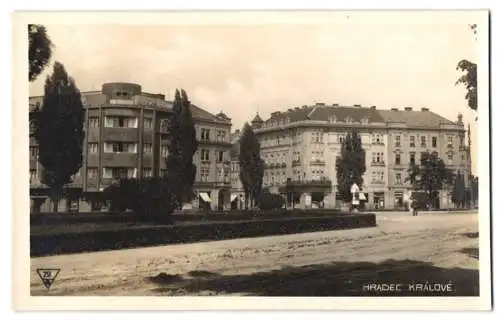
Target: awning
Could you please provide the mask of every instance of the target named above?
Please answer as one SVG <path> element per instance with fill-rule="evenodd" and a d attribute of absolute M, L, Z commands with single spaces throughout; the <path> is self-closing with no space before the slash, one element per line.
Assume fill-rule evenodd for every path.
<path fill-rule="evenodd" d="M 232 193 L 231 196 L 231 201 L 232 203 L 235 199 L 239 197 L 239 194 L 237 193 Z"/>
<path fill-rule="evenodd" d="M 207 202 L 211 202 L 211 200 L 208 194 L 203 192 L 199 194 L 203 201 Z"/>

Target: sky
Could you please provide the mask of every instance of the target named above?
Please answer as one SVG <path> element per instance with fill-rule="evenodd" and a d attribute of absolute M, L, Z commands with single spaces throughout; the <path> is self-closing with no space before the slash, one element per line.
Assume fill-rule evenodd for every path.
<path fill-rule="evenodd" d="M 417 109 L 425 107 L 455 122 L 459 113 L 464 114 L 464 123 L 471 123 L 472 136 L 473 172 L 475 168 L 477 129 L 476 114 L 468 109 L 464 97 L 466 88 L 454 84 L 461 73 L 456 70 L 457 62 L 462 59 L 477 61 L 477 42 L 468 25 L 475 22 L 466 19 L 443 22 L 437 19 L 414 19 L 405 23 L 388 19 L 371 23 L 351 14 L 342 21 L 301 24 L 286 23 L 234 24 L 170 24 L 166 25 L 88 24 L 45 24 L 50 38 L 55 45 L 51 64 L 56 61 L 63 63 L 81 91 L 98 90 L 105 82 L 132 82 L 140 84 L 145 92 L 165 94 L 171 100 L 176 88 L 184 88 L 193 103 L 213 113 L 224 112 L 232 119 L 233 131 L 240 128 L 258 112 L 265 120 L 271 112 L 319 102 L 330 104 L 376 106 L 381 109 L 410 106 Z M 42 95 L 45 78 L 51 71 L 51 65 L 30 86 L 30 95 Z"/>

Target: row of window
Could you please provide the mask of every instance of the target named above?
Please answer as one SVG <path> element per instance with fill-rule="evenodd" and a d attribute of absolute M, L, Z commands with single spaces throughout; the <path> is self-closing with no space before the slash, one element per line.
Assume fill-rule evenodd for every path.
<path fill-rule="evenodd" d="M 437 148 L 438 144 L 438 137 L 434 136 L 432 137 L 431 138 L 431 147 L 433 148 Z M 425 136 L 420 136 L 420 147 L 427 147 L 427 137 Z M 415 136 L 410 136 L 409 139 L 409 147 L 416 147 Z M 395 146 L 397 147 L 401 147 L 401 135 L 396 135 L 395 138 Z M 447 136 L 447 147 L 449 148 L 453 147 L 453 136 Z"/>
<path fill-rule="evenodd" d="M 211 133 L 211 129 L 207 128 L 201 128 L 200 133 L 200 137 L 201 141 L 211 141 L 211 137 L 210 139 Z M 227 138 L 227 134 L 225 130 L 217 129 L 216 132 L 216 141 L 219 142 L 227 142 L 228 136 Z"/>

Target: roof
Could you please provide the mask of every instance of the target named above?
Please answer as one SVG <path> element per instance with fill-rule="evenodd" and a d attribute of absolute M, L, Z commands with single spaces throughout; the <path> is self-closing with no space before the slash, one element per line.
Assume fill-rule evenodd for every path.
<path fill-rule="evenodd" d="M 215 115 L 191 103 L 191 110 L 193 118 L 201 120 L 214 121 L 225 121 L 230 122 L 230 118 L 222 112 Z M 106 96 L 100 91 L 88 91 L 86 92 L 81 92 L 82 100 L 84 103 L 84 105 L 91 106 L 98 106 L 106 103 Z M 159 94 L 154 94 L 142 93 L 139 96 L 144 98 L 148 100 L 159 100 L 163 102 L 163 103 L 172 104 L 172 101 L 167 101 L 161 98 Z M 43 95 L 38 96 L 33 96 L 29 97 L 29 101 L 32 105 L 37 103 L 42 104 L 43 102 Z"/>
<path fill-rule="evenodd" d="M 263 121 L 261 117 L 260 118 L 259 114 L 256 114 L 256 115 L 251 122 L 252 123 L 262 123 Z"/>
<path fill-rule="evenodd" d="M 408 127 L 429 128 L 436 128 L 443 124 L 453 124 L 455 123 L 435 113 L 428 110 L 420 111 L 377 109 L 368 107 L 354 106 L 344 106 L 318 104 L 311 106 L 297 107 L 284 112 L 274 112 L 265 122 L 278 122 L 291 123 L 306 120 L 326 121 L 334 117 L 338 121 L 343 121 L 348 117 L 354 122 L 362 122 L 365 118 L 371 123 L 377 123 L 396 122 L 405 123 Z"/>
<path fill-rule="evenodd" d="M 433 112 L 429 111 L 425 111 L 387 110 L 380 110 L 379 113 L 384 120 L 388 122 L 396 122 L 405 123 L 408 127 L 429 128 L 433 128 L 438 127 L 442 124 L 453 125 L 453 122 Z"/>

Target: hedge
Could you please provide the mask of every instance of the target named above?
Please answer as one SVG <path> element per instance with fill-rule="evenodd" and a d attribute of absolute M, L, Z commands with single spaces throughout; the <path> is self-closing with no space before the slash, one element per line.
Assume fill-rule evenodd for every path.
<path fill-rule="evenodd" d="M 98 251 L 171 244 L 221 240 L 248 237 L 253 237 L 311 232 L 315 231 L 360 228 L 377 226 L 375 214 L 340 214 L 328 217 L 291 218 L 281 219 L 269 219 L 249 221 L 229 222 L 216 222 L 201 224 L 163 226 L 120 230 L 68 233 L 45 235 L 30 235 L 30 250 L 31 256 L 41 256 Z"/>

